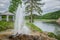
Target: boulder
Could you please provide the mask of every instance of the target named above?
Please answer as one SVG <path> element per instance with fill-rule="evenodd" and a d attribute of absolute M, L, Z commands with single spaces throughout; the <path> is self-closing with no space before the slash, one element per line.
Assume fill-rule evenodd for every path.
<path fill-rule="evenodd" d="M 59 24 L 60 24 L 60 17 L 56 22 Z"/>

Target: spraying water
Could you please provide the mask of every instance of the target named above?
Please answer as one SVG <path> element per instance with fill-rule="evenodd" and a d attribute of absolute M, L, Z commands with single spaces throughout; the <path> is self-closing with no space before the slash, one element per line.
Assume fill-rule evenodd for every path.
<path fill-rule="evenodd" d="M 14 35 L 18 34 L 16 33 L 21 34 L 27 34 L 28 31 L 29 33 L 29 30 L 25 24 L 24 23 L 24 19 L 25 13 L 24 15 L 25 7 L 24 3 L 23 2 L 21 6 L 19 3 L 18 8 L 16 14 L 15 20 L 14 31 Z"/>

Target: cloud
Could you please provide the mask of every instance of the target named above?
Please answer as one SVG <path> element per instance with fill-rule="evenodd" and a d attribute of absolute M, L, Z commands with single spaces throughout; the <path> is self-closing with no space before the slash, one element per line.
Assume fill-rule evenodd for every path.
<path fill-rule="evenodd" d="M 49 1 L 45 0 L 45 4 L 42 8 L 42 9 L 44 13 L 51 12 L 58 10 L 60 10 L 60 0 L 47 0 Z"/>
<path fill-rule="evenodd" d="M 43 0 L 41 1 L 46 2 L 50 1 L 52 0 Z"/>
<path fill-rule="evenodd" d="M 10 4 L 10 1 L 8 0 L 0 0 L 0 12 L 3 11 L 1 12 L 6 11 L 7 11 Z"/>
<path fill-rule="evenodd" d="M 4 4 L 0 4 L 0 7 L 4 7 Z"/>
<path fill-rule="evenodd" d="M 43 0 L 41 1 L 45 3 L 45 4 L 42 8 L 42 9 L 44 13 L 48 12 L 57 11 L 55 10 L 60 10 L 60 0 Z M 7 10 L 10 4 L 10 1 L 12 0 L 0 0 L 0 10 L 5 11 L 3 10 Z"/>
<path fill-rule="evenodd" d="M 0 0 L 0 2 L 5 3 L 9 2 L 11 0 Z"/>

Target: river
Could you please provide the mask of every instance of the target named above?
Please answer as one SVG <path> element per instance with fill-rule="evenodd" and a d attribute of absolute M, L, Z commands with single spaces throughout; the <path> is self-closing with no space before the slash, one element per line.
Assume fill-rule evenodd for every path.
<path fill-rule="evenodd" d="M 54 22 L 47 22 L 39 21 L 35 21 L 34 24 L 38 27 L 42 29 L 43 31 L 56 33 L 60 33 L 60 25 L 58 23 Z"/>

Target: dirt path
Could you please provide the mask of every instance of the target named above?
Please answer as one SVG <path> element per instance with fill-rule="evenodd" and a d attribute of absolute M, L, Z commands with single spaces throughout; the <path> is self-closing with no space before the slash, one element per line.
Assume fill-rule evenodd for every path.
<path fill-rule="evenodd" d="M 9 37 L 12 33 L 12 29 L 11 29 L 4 31 L 0 32 L 0 40 L 8 40 L 8 35 Z"/>

